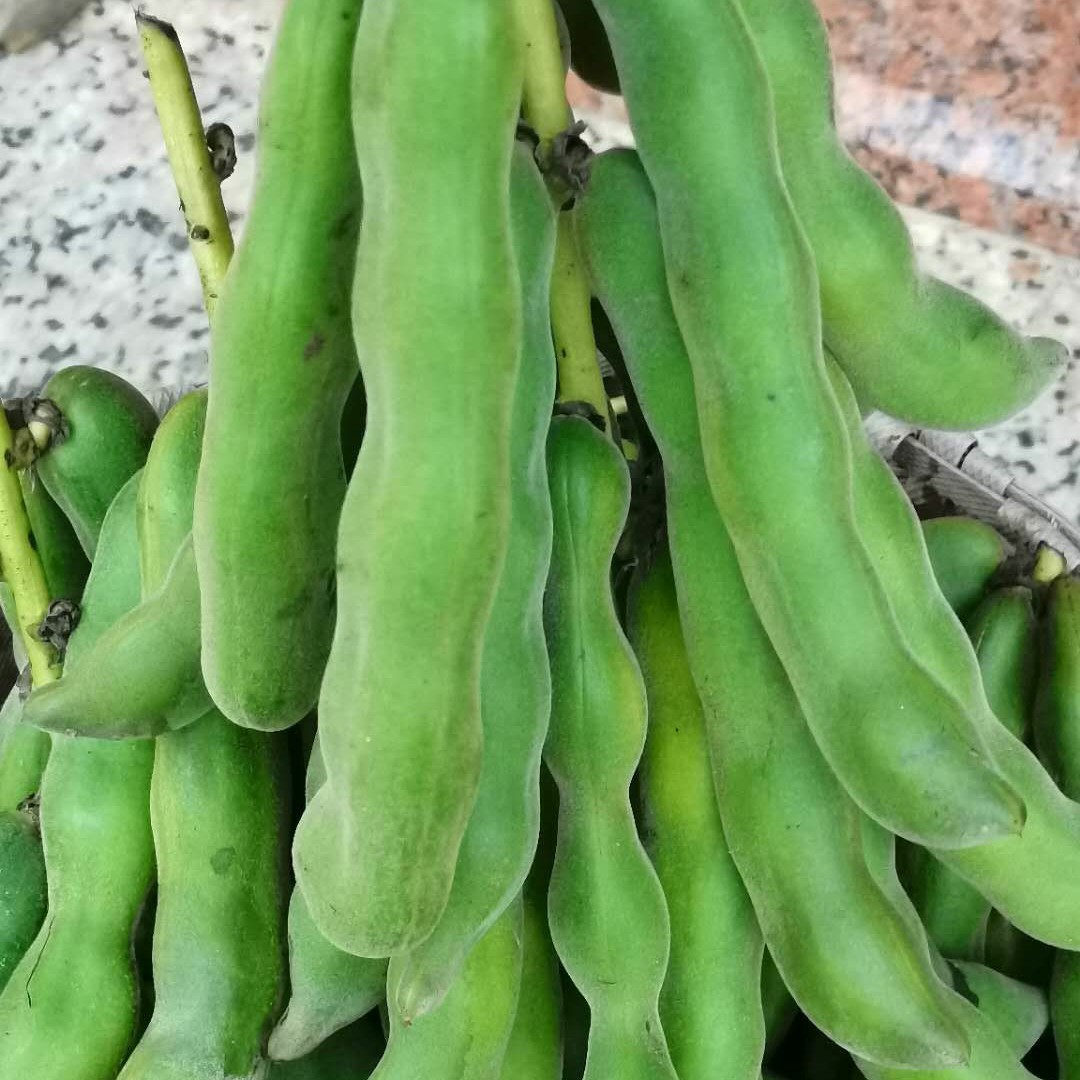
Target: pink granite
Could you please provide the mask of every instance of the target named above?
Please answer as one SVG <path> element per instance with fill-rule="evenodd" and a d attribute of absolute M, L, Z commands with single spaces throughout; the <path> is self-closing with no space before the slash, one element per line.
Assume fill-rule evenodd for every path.
<path fill-rule="evenodd" d="M 841 135 L 860 161 L 898 201 L 950 215 L 1069 255 L 1080 255 L 1080 0 L 817 0 L 829 27 L 837 78 L 837 116 Z M 598 94 L 572 76 L 569 88 L 573 103 L 593 113 L 600 109 L 622 120 L 621 100 Z"/>

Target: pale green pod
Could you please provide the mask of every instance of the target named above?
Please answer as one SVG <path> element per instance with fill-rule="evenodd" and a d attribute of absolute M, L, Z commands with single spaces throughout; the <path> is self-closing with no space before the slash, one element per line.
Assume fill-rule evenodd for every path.
<path fill-rule="evenodd" d="M 510 225 L 509 174 L 523 68 L 510 6 L 491 0 L 366 0 L 354 57 L 353 116 L 365 203 L 352 310 L 369 405 L 364 440 L 342 511 L 337 546 L 337 621 L 319 700 L 320 730 L 328 777 L 301 818 L 292 848 L 295 873 L 317 927 L 335 944 L 360 956 L 386 956 L 408 950 L 430 935 L 448 900 L 458 853 L 477 791 L 482 755 L 480 692 L 483 639 L 506 551 L 510 508 L 510 424 L 523 331 Z M 424 661 L 419 672 L 414 657 L 422 642 Z"/>
<path fill-rule="evenodd" d="M 637 835 L 628 791 L 646 739 L 647 702 L 640 670 L 617 619 L 610 583 L 611 562 L 629 507 L 629 475 L 621 454 L 599 429 L 580 417 L 555 417 L 548 438 L 548 472 L 554 519 L 554 544 L 544 614 L 552 672 L 552 714 L 544 759 L 559 787 L 558 837 L 548 899 L 550 933 L 562 964 L 590 1007 L 585 1080 L 674 1080 L 675 1076 L 657 1006 L 669 957 L 669 920 L 662 887 Z"/>
<path fill-rule="evenodd" d="M 515 389 L 511 434 L 511 495 L 509 545 L 485 637 L 481 670 L 480 705 L 484 736 L 484 754 L 476 800 L 461 846 L 447 906 L 431 934 L 398 964 L 397 1005 L 403 1016 L 413 1018 L 438 1006 L 474 943 L 521 889 L 535 851 L 539 828 L 539 776 L 541 752 L 550 714 L 550 672 L 543 628 L 542 603 L 551 550 L 551 513 L 546 471 L 545 442 L 555 390 L 555 361 L 551 335 L 549 291 L 555 240 L 554 214 L 546 188 L 525 144 L 517 145 L 511 173 L 511 216 L 520 282 L 524 328 L 523 350 Z"/>
<path fill-rule="evenodd" d="M 769 80 L 776 120 L 776 137 L 786 188 L 813 253 L 818 273 L 824 338 L 850 379 L 861 403 L 926 427 L 967 429 L 991 426 L 1027 406 L 1061 374 L 1067 354 L 1063 345 L 1047 338 L 1026 338 L 970 295 L 918 271 L 914 249 L 900 214 L 881 187 L 853 160 L 837 134 L 834 119 L 833 83 L 826 26 L 812 0 L 739 0 Z"/>
<path fill-rule="evenodd" d="M 361 189 L 350 122 L 351 59 L 363 0 L 290 0 L 284 10 L 260 96 L 255 189 L 243 234 L 222 285 L 212 318 L 206 450 L 199 473 L 194 532 L 202 595 L 202 662 L 207 685 L 219 708 L 237 724 L 261 730 L 279 730 L 298 722 L 315 705 L 333 631 L 336 534 L 345 488 L 340 422 L 358 368 L 349 311 L 361 207 Z"/>
<path fill-rule="evenodd" d="M 475 947 L 440 1007 L 407 1026 L 396 1009 L 390 1008 L 389 1019 L 390 1029 L 386 1051 L 371 1079 L 375 1080 L 498 1080 L 516 1012 L 522 967 L 521 904 L 516 901 L 500 916 Z M 397 960 L 390 961 L 388 1001 L 397 1000 L 394 985 Z"/>
<path fill-rule="evenodd" d="M 704 715 L 683 642 L 670 555 L 661 547 L 632 586 L 628 606 L 628 634 L 640 664 L 648 696 L 649 726 L 639 774 L 641 808 L 638 815 L 643 841 L 664 888 L 670 916 L 671 950 L 660 1000 L 660 1014 L 674 1066 L 681 1080 L 707 1080 L 719 1072 L 728 1077 L 750 1076 L 761 1064 L 760 1042 L 746 1034 L 765 1027 L 760 972 L 763 945 L 754 910 L 728 849 L 715 794 Z"/>
<path fill-rule="evenodd" d="M 663 458 L 669 537 L 687 653 L 705 714 L 715 786 L 728 846 L 752 901 L 773 960 L 802 1010 L 837 1042 L 875 1058 L 911 1067 L 962 1062 L 967 1046 L 953 1013 L 951 997 L 936 977 L 922 930 L 900 917 L 867 869 L 860 830 L 865 817 L 839 784 L 816 745 L 790 683 L 748 596 L 733 548 L 708 486 L 695 412 L 690 363 L 663 284 L 664 267 L 651 190 L 634 156 L 617 152 L 594 160 L 590 190 L 576 209 L 578 235 L 595 290 L 614 327 L 645 416 Z M 760 1045 L 763 1031 L 746 1027 L 744 1036 Z"/>
<path fill-rule="evenodd" d="M 629 0 L 599 0 L 596 6 L 608 31 L 643 166 L 655 192 L 668 290 L 693 373 L 695 402 L 709 487 L 729 533 L 753 607 L 786 671 L 820 750 L 860 808 L 894 832 L 916 841 L 961 848 L 1020 831 L 1024 806 L 985 756 L 974 717 L 912 656 L 873 561 L 874 552 L 856 527 L 851 499 L 851 445 L 824 368 L 816 266 L 781 177 L 768 81 L 737 0 L 684 0 L 660 9 Z M 694 71 L 692 90 L 671 72 Z"/>

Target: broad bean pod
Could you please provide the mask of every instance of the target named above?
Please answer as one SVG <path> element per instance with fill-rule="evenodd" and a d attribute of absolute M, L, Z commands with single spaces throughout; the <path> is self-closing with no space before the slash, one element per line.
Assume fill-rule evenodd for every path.
<path fill-rule="evenodd" d="M 851 446 L 823 364 L 817 278 L 811 252 L 788 197 L 780 171 L 768 81 L 736 0 L 687 0 L 661 10 L 628 0 L 599 0 L 597 7 L 608 31 L 643 164 L 655 190 L 668 289 L 693 370 L 696 405 L 710 489 L 734 546 L 746 588 L 826 759 L 862 810 L 905 838 L 957 849 L 1020 831 L 1023 805 L 987 759 L 973 718 L 911 655 L 854 519 L 851 501 Z M 694 70 L 692 90 L 669 72 Z"/>
<path fill-rule="evenodd" d="M 957 990 L 992 1020 L 1017 1058 L 1024 1058 L 1046 1030 L 1050 1017 L 1046 992 L 1040 987 L 1024 983 L 982 964 L 960 961 L 950 963 L 953 975 L 953 982 Z"/>
<path fill-rule="evenodd" d="M 34 691 L 23 706 L 23 722 L 51 731 L 99 738 L 152 737 L 168 730 L 181 728 L 205 715 L 213 705 L 205 686 L 200 665 L 199 586 L 190 536 L 181 546 L 162 585 L 114 623 L 98 640 L 83 665 L 63 678 Z"/>
<path fill-rule="evenodd" d="M 481 665 L 480 701 L 484 751 L 476 800 L 463 837 L 447 906 L 431 934 L 398 964 L 397 1007 L 405 1018 L 414 1018 L 438 1006 L 473 945 L 520 891 L 535 852 L 539 829 L 539 770 L 551 706 L 551 677 L 544 634 L 542 607 L 551 549 L 551 507 L 546 474 L 545 441 L 555 393 L 555 367 L 548 296 L 556 237 L 551 201 L 528 148 L 517 145 L 511 172 L 511 215 L 521 290 L 524 336 L 522 355 L 515 389 L 511 433 L 511 496 L 509 543 L 485 637 Z"/>
<path fill-rule="evenodd" d="M 564 1070 L 567 1021 L 565 1011 L 564 977 L 548 928 L 547 901 L 551 870 L 555 854 L 558 811 L 557 786 L 546 767 L 540 772 L 541 826 L 536 855 L 522 891 L 522 971 L 517 1011 L 502 1066 L 501 1080 L 580 1080 L 584 1064 L 584 1052 L 577 1068 L 573 1062 Z M 570 982 L 570 991 L 577 993 Z"/>
<path fill-rule="evenodd" d="M 546 892 L 530 890 L 527 884 L 523 894 L 522 971 L 517 1010 L 499 1076 L 504 1080 L 561 1080 L 563 1072 L 562 1023 L 561 1010 L 562 1002 L 558 960 L 550 936 L 547 923 Z"/>
<path fill-rule="evenodd" d="M 1035 736 L 1040 756 L 1061 789 L 1071 797 L 1080 799 L 1080 581 L 1073 575 L 1056 580 L 1050 589 L 1042 627 L 1042 665 L 1035 718 Z M 1076 951 L 1061 951 L 1055 958 L 1050 988 L 1051 1014 L 1062 1080 L 1080 1080 L 1080 957 Z"/>
<path fill-rule="evenodd" d="M 902 1077 L 914 1077 L 918 1080 L 945 1080 L 951 1076 L 963 1080 L 1020 1080 L 1033 1075 L 1020 1065 L 1021 1042 L 1029 1033 L 1032 1012 L 1030 998 L 1018 993 L 1012 995 L 1004 993 L 1002 984 L 977 1007 L 971 1000 L 971 990 L 957 974 L 957 967 L 948 963 L 927 940 L 933 965 L 944 985 L 958 988 L 950 994 L 972 1050 L 969 1062 L 954 1069 L 897 1070 L 875 1065 L 853 1055 L 856 1066 L 870 1080 L 898 1080 Z M 925 934 L 918 914 L 901 884 L 896 871 L 895 836 L 864 815 L 861 824 L 863 847 L 867 866 L 884 895 L 888 897 L 900 918 L 925 939 Z"/>
<path fill-rule="evenodd" d="M 610 583 L 611 562 L 629 506 L 629 475 L 620 451 L 590 422 L 579 417 L 555 417 L 548 436 L 547 456 L 554 522 L 554 543 L 544 613 L 552 673 L 552 717 L 543 757 L 559 788 L 558 836 L 548 900 L 550 934 L 562 964 L 590 1007 L 585 1080 L 618 1076 L 633 1080 L 674 1080 L 676 1075 L 657 1008 L 670 950 L 668 911 L 661 884 L 638 837 L 628 790 L 644 747 L 648 707 L 641 673 L 617 618 Z"/>
<path fill-rule="evenodd" d="M 48 422 L 30 427 L 41 432 L 47 445 L 33 467 L 49 494 L 68 517 L 87 555 L 93 558 L 104 517 L 117 491 L 144 461 L 159 420 L 153 406 L 136 388 L 118 375 L 101 368 L 76 365 L 55 373 L 44 386 L 40 395 L 59 410 L 60 422 L 51 408 L 45 412 Z"/>
<path fill-rule="evenodd" d="M 969 709 L 997 768 L 1024 800 L 1028 815 L 1022 835 L 997 839 L 963 851 L 932 848 L 933 855 L 975 887 L 1014 924 L 1036 939 L 1064 948 L 1080 948 L 1080 804 L 1067 799 L 1033 755 L 993 714 L 971 642 L 934 578 L 914 512 L 895 480 L 882 472 L 889 485 L 894 511 L 890 516 L 883 512 L 861 519 L 861 525 L 877 552 L 893 609 L 901 625 L 920 629 L 908 639 L 913 654 Z M 848 387 L 848 414 L 854 424 L 853 397 Z M 871 529 L 881 542 L 872 543 Z"/>
<path fill-rule="evenodd" d="M 391 959 L 388 979 L 389 1037 L 385 1054 L 372 1075 L 372 1080 L 483 1080 L 498 1080 L 517 1009 L 522 963 L 521 903 L 515 900 L 491 926 L 467 958 L 461 971 L 440 1007 L 409 1025 L 392 1004 L 398 997 L 394 989 L 398 958 Z"/>
<path fill-rule="evenodd" d="M 213 704 L 203 681 L 200 660 L 200 596 L 190 529 L 194 479 L 201 453 L 207 408 L 207 391 L 198 389 L 181 397 L 169 410 L 155 435 L 139 487 L 137 509 L 140 537 L 140 571 L 143 583 L 141 602 L 97 636 L 84 664 L 57 682 L 32 693 L 24 708 L 24 721 L 48 730 L 100 738 L 149 737 L 190 724 L 209 711 Z"/>
<path fill-rule="evenodd" d="M 1003 538 L 993 527 L 976 519 L 960 516 L 950 516 L 926 520 L 921 523 L 924 544 L 938 585 L 954 612 L 963 620 L 972 614 L 989 588 L 995 575 L 1005 562 L 1007 551 Z"/>
<path fill-rule="evenodd" d="M 33 471 L 24 471 L 19 475 L 24 504 L 34 539 L 34 545 L 41 559 L 51 598 L 77 600 L 81 596 L 90 568 L 90 563 L 71 522 Z"/>
<path fill-rule="evenodd" d="M 290 994 L 286 1008 L 270 1035 L 267 1054 L 274 1060 L 295 1060 L 312 1053 L 324 1040 L 374 1009 L 385 996 L 387 962 L 383 959 L 357 957 L 339 949 L 328 941 L 315 926 L 300 888 L 294 887 L 289 901 L 288 924 L 289 979 Z M 307 802 L 325 781 L 325 769 L 317 733 L 309 754 L 305 788 Z"/>
<path fill-rule="evenodd" d="M 997 423 L 1030 403 L 1061 373 L 1067 354 L 1063 345 L 1048 338 L 1025 338 L 975 298 L 917 270 L 914 249 L 900 214 L 883 190 L 850 156 L 835 129 L 832 76 L 826 28 L 813 0 L 739 0 L 769 80 L 776 123 L 775 129 L 784 182 L 814 256 L 818 274 L 824 339 L 851 381 L 862 406 L 877 408 L 927 427 L 968 429 Z"/>
<path fill-rule="evenodd" d="M 135 740 L 110 745 L 150 747 L 154 756 L 149 806 L 158 871 L 158 895 L 153 938 L 154 1009 L 148 1026 L 120 1072 L 120 1080 L 161 1080 L 232 1077 L 256 1080 L 264 1074 L 264 1043 L 283 996 L 287 789 L 283 739 L 238 727 L 213 708 L 195 723 L 147 742 Z M 154 441 L 138 487 L 137 514 L 143 596 L 161 587 L 169 566 L 190 534 L 206 396 L 197 391 L 181 399 L 165 417 Z"/>
<path fill-rule="evenodd" d="M 358 367 L 348 311 L 361 208 L 361 191 L 350 121 L 351 60 L 363 0 L 291 0 L 284 10 L 262 91 L 257 147 L 258 167 L 249 220 L 227 273 L 211 320 L 210 387 L 204 456 L 199 472 L 194 531 L 202 599 L 202 663 L 208 689 L 221 710 L 238 724 L 261 730 L 279 730 L 298 722 L 315 705 L 333 631 L 335 553 L 338 521 L 345 492 L 340 421 Z"/>
<path fill-rule="evenodd" d="M 480 691 L 483 639 L 507 545 L 510 504 L 510 423 L 523 329 L 510 230 L 509 173 L 523 67 L 511 6 L 491 0 L 366 0 L 354 57 L 353 116 L 365 201 L 354 294 L 354 326 L 368 398 L 367 430 L 342 511 L 337 551 L 338 615 L 319 700 L 319 722 L 328 778 L 300 819 L 293 845 L 294 869 L 315 923 L 334 944 L 358 955 L 385 956 L 413 948 L 430 934 L 447 904 L 459 848 L 476 794 L 482 754 Z M 423 642 L 423 678 L 413 661 Z"/>
<path fill-rule="evenodd" d="M 13 1078 L 62 1076 L 67 1080 L 113 1080 L 130 1047 L 139 1013 L 139 995 L 131 948 L 132 932 L 154 877 L 154 860 L 148 805 L 153 749 L 150 743 L 83 740 L 57 735 L 42 779 L 40 822 L 48 885 L 48 913 L 40 931 L 22 958 L 0 998 L 0 1060 Z M 117 493 L 101 527 L 95 560 L 84 592 L 84 617 L 68 648 L 67 667 L 78 669 L 81 652 L 118 612 L 134 606 L 139 596 L 136 514 L 137 474 Z"/>
<path fill-rule="evenodd" d="M 25 810 L 0 810 L 0 992 L 5 987 L 12 972 L 36 936 L 46 913 L 47 904 L 46 873 L 39 827 L 35 815 Z"/>
<path fill-rule="evenodd" d="M 579 238 L 596 294 L 616 331 L 640 404 L 663 459 L 670 545 L 688 657 L 705 714 L 716 792 L 729 848 L 753 902 L 770 953 L 799 1006 L 833 1039 L 876 1059 L 905 1065 L 955 1064 L 964 1060 L 968 1047 L 951 1009 L 951 1000 L 935 976 L 921 929 L 903 922 L 867 870 L 861 838 L 862 815 L 827 766 L 812 737 L 790 683 L 747 594 L 733 547 L 709 489 L 695 411 L 691 366 L 663 283 L 664 265 L 651 187 L 634 153 L 619 151 L 595 159 L 589 189 L 575 211 Z M 831 898 L 845 896 L 842 910 Z"/>
<path fill-rule="evenodd" d="M 664 889 L 670 915 L 671 951 L 660 999 L 660 1016 L 679 1080 L 705 1080 L 720 1072 L 729 1077 L 752 1076 L 760 1066 L 765 1038 L 760 974 L 763 945 L 754 910 L 728 849 L 715 793 L 704 714 L 687 658 L 670 555 L 661 548 L 633 583 L 628 600 L 628 635 L 642 671 L 648 699 L 648 732 L 639 770 L 640 824 L 644 844 Z"/>

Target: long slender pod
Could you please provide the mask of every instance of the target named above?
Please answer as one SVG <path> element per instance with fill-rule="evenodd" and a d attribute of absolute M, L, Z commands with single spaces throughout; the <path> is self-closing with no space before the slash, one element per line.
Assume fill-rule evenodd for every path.
<path fill-rule="evenodd" d="M 860 517 L 860 526 L 877 553 L 882 580 L 888 584 L 890 603 L 902 627 L 920 629 L 908 642 L 913 653 L 966 707 L 979 724 L 981 735 L 1001 773 L 1022 797 L 1028 810 L 1022 835 L 996 839 L 962 851 L 932 848 L 934 856 L 980 891 L 992 905 L 1029 936 L 1065 949 L 1080 949 L 1080 804 L 1066 798 L 1030 750 L 992 713 L 971 641 L 935 581 L 912 506 L 888 470 L 877 465 L 879 512 Z M 850 424 L 857 422 L 853 393 L 834 368 L 836 393 L 843 399 Z"/>
<path fill-rule="evenodd" d="M 802 1010 L 834 1040 L 871 1058 L 910 1066 L 960 1063 L 968 1050 L 944 988 L 936 979 L 922 933 L 902 920 L 867 871 L 860 833 L 863 817 L 830 770 L 815 743 L 790 684 L 746 591 L 734 550 L 709 490 L 697 424 L 690 364 L 664 285 L 664 267 L 652 190 L 635 154 L 615 151 L 595 159 L 589 191 L 576 209 L 578 231 L 596 292 L 615 329 L 645 416 L 663 458 L 671 554 L 689 662 L 705 713 L 715 787 L 728 844 L 753 903 L 773 960 Z M 760 1045 L 762 1032 L 748 1029 L 745 1036 Z"/>
<path fill-rule="evenodd" d="M 648 708 L 640 670 L 618 622 L 610 585 L 611 562 L 629 505 L 629 479 L 625 462 L 612 443 L 586 419 L 559 416 L 551 424 L 547 451 L 554 520 L 552 567 L 545 600 L 545 622 L 552 669 L 552 718 L 544 758 L 560 790 L 558 837 L 549 893 L 549 922 L 552 939 L 564 967 L 590 1006 L 590 1022 L 584 1078 L 594 1080 L 615 1075 L 629 1079 L 672 1080 L 675 1075 L 657 1008 L 670 949 L 668 912 L 660 882 L 638 838 L 628 791 L 645 742 Z"/>
<path fill-rule="evenodd" d="M 1063 345 L 1046 338 L 1025 338 L 973 297 L 917 270 L 914 250 L 900 214 L 878 184 L 855 163 L 841 141 L 834 125 L 833 84 L 826 27 L 812 0 L 739 0 L 769 79 L 776 120 L 776 137 L 787 190 L 813 252 L 819 279 L 824 339 L 849 377 L 861 403 L 928 427 L 964 429 L 994 425 L 1030 403 L 1060 374 L 1067 356 Z"/>
<path fill-rule="evenodd" d="M 134 927 L 153 879 L 154 859 L 148 807 L 153 748 L 148 742 L 113 743 L 57 735 L 42 779 L 40 821 L 48 884 L 48 915 L 0 997 L 0 1061 L 5 1078 L 62 1076 L 74 1080 L 113 1080 L 131 1045 L 139 1012 L 139 993 L 131 946 Z M 117 494 L 98 533 L 97 552 L 84 594 L 82 622 L 72 637 L 67 654 L 67 669 L 76 670 L 98 634 L 121 612 L 137 603 L 140 588 L 136 519 L 137 473 Z"/>
<path fill-rule="evenodd" d="M 52 599 L 78 600 L 82 593 L 90 568 L 90 563 L 70 520 L 33 471 L 21 472 L 19 477 L 26 511 L 34 539 L 34 545 L 39 554 Z"/>
<path fill-rule="evenodd" d="M 503 1063 L 501 1080 L 557 1080 L 574 1077 L 574 1067 L 566 1067 L 567 1020 L 565 1013 L 564 975 L 552 942 L 548 924 L 547 897 L 557 841 L 558 799 L 557 787 L 547 768 L 542 768 L 540 776 L 541 824 L 536 856 L 522 891 L 522 970 L 518 1007 Z M 575 1080 L 580 1080 L 581 1072 L 578 1068 Z"/>
<path fill-rule="evenodd" d="M 643 165 L 655 190 L 668 290 L 693 371 L 697 414 L 709 486 L 733 543 L 745 585 L 824 756 L 860 807 L 896 834 L 958 849 L 1019 831 L 1024 819 L 1022 804 L 986 758 L 975 719 L 912 657 L 854 518 L 851 493 L 851 446 L 823 364 L 817 278 L 812 255 L 780 176 L 769 83 L 736 0 L 685 0 L 659 8 L 627 0 L 599 0 L 597 7 L 608 31 Z M 671 75 L 686 69 L 695 73 L 689 82 Z"/>
<path fill-rule="evenodd" d="M 1035 737 L 1040 756 L 1062 790 L 1080 800 L 1080 581 L 1072 575 L 1056 579 L 1050 590 L 1042 628 L 1042 661 L 1035 717 Z M 1080 952 L 1080 945 L 1074 945 L 1074 951 L 1060 951 L 1055 958 L 1050 988 L 1051 1015 L 1062 1080 L 1080 1080 Z"/>
<path fill-rule="evenodd" d="M 398 964 L 397 1005 L 404 1017 L 412 1018 L 438 1006 L 473 944 L 521 889 L 535 851 L 539 828 L 539 776 L 541 753 L 550 713 L 550 672 L 543 628 L 542 603 L 551 550 L 551 508 L 546 474 L 545 441 L 555 390 L 555 364 L 549 316 L 549 287 L 555 238 L 554 217 L 547 190 L 524 144 L 517 146 L 511 176 L 511 211 L 521 288 L 525 335 L 512 418 L 511 497 L 509 546 L 486 633 L 482 659 L 480 697 L 484 752 L 476 801 L 463 838 L 447 907 L 431 935 Z"/>
<path fill-rule="evenodd" d="M 760 990 L 762 943 L 754 911 L 728 849 L 714 789 L 704 715 L 683 643 L 673 570 L 667 550 L 659 550 L 631 589 L 627 631 L 640 665 L 648 696 L 648 732 L 639 772 L 641 808 L 639 817 L 644 843 L 663 886 L 670 914 L 671 953 L 660 1001 L 660 1013 L 673 1062 L 681 1080 L 705 1080 L 720 1072 L 729 1077 L 749 1076 L 760 1066 L 761 1050 L 756 1039 L 746 1034 L 762 1030 L 764 1019 Z"/>
<path fill-rule="evenodd" d="M 354 67 L 353 114 L 365 199 L 353 308 L 361 367 L 368 394 L 367 429 L 342 512 L 338 541 L 338 618 L 318 704 L 321 738 L 328 776 L 299 823 L 292 850 L 297 879 L 318 928 L 336 945 L 359 955 L 384 956 L 414 947 L 431 933 L 447 903 L 459 849 L 477 791 L 482 753 L 480 686 L 484 635 L 506 551 L 510 509 L 510 424 L 522 336 L 520 302 L 510 226 L 509 175 L 523 64 L 510 5 L 492 0 L 367 0 L 360 23 Z M 422 673 L 413 661 L 419 647 L 424 657 Z"/>
<path fill-rule="evenodd" d="M 387 1049 L 371 1080 L 492 1080 L 498 1080 L 517 1008 L 522 966 L 521 905 L 516 901 L 495 921 L 469 955 L 459 975 L 439 1008 L 408 1025 L 391 1003 L 389 1015 L 390 1028 Z M 390 1003 L 399 999 L 394 988 L 398 959 L 391 960 L 388 982 Z"/>
<path fill-rule="evenodd" d="M 158 893 L 153 942 L 154 1009 L 149 1024 L 119 1075 L 125 1080 L 166 1080 L 195 1077 L 260 1078 L 264 1067 L 264 1045 L 283 996 L 287 789 L 284 761 L 284 738 L 241 729 L 213 708 L 198 721 L 150 742 L 154 762 L 149 804 L 158 869 Z M 158 589 L 190 533 L 206 409 L 205 392 L 197 391 L 181 399 L 166 415 L 156 435 L 138 489 L 137 510 L 143 595 Z M 145 745 L 134 740 L 120 745 Z"/>
<path fill-rule="evenodd" d="M 333 630 L 335 550 L 338 523 L 345 487 L 339 422 L 358 369 L 348 310 L 360 215 L 361 191 L 350 123 L 350 65 L 363 0 L 292 0 L 286 5 L 265 80 L 260 105 L 257 178 L 249 220 L 227 273 L 211 321 L 210 388 L 205 447 L 198 480 L 194 534 L 202 601 L 202 663 L 208 689 L 221 710 L 238 724 L 262 730 L 278 730 L 298 722 L 315 704 Z"/>
<path fill-rule="evenodd" d="M 272 1060 L 296 1060 L 310 1054 L 327 1038 L 376 1008 L 385 996 L 387 963 L 385 959 L 358 957 L 339 949 L 325 938 L 314 924 L 301 890 L 294 886 L 289 903 L 288 924 L 289 978 L 290 995 L 285 1009 L 269 1038 L 268 1053 Z M 317 734 L 310 750 L 305 780 L 306 802 L 325 783 L 325 768 Z"/>

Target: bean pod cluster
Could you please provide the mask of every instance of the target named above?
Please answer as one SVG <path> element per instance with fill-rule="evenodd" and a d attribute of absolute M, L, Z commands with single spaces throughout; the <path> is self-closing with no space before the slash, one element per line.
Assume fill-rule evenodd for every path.
<path fill-rule="evenodd" d="M 158 409 L 117 374 L 76 363 L 0 412 L 0 603 L 21 675 L 0 708 L 0 1080 L 805 1080 L 860 1075 L 870 1080 L 1080 1080 L 1080 581 L 1066 566 L 942 505 L 917 507 L 867 437 L 862 419 L 873 408 L 931 428 L 983 427 L 1015 413 L 1048 389 L 1063 365 L 1058 343 L 1024 337 L 972 297 L 917 272 L 902 217 L 836 137 L 826 28 L 810 0 L 287 0 L 264 79 L 253 201 L 235 255 L 211 148 L 204 138 L 174 30 L 142 13 L 138 25 L 211 321 L 208 381 Z M 593 155 L 572 120 L 563 89 L 566 68 L 625 99 L 637 147 Z"/>

